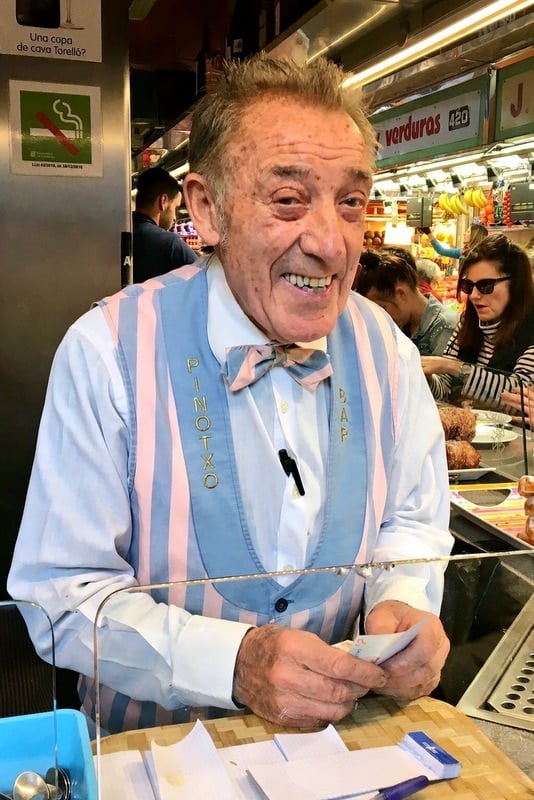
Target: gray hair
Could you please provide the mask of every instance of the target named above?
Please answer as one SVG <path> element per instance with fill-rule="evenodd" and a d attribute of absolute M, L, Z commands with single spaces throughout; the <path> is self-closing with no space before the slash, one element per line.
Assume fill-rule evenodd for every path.
<path fill-rule="evenodd" d="M 293 97 L 306 104 L 327 110 L 345 110 L 357 125 L 369 150 L 373 163 L 377 144 L 375 131 L 367 118 L 366 109 L 360 90 L 356 88 L 343 89 L 341 85 L 347 74 L 339 67 L 321 57 L 308 64 L 299 65 L 287 59 L 275 60 L 263 51 L 240 63 L 228 62 L 219 81 L 200 101 L 193 113 L 189 145 L 189 159 L 190 169 L 203 175 L 213 192 L 218 212 L 222 217 L 225 186 L 233 179 L 232 166 L 226 157 L 227 146 L 237 135 L 244 111 L 251 103 L 266 96 L 277 97 Z"/>
<path fill-rule="evenodd" d="M 420 279 L 424 280 L 430 283 L 435 280 L 439 280 L 442 274 L 439 265 L 434 261 L 428 258 L 416 258 L 416 264 L 417 272 Z"/>

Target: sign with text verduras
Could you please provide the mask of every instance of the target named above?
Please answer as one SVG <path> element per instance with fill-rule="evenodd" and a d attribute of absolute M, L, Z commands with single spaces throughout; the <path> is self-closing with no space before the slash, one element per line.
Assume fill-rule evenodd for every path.
<path fill-rule="evenodd" d="M 99 87 L 17 81 L 10 81 L 10 163 L 12 173 L 27 175 L 52 175 L 92 177 L 101 176 L 103 169 L 101 107 Z"/>
<path fill-rule="evenodd" d="M 377 162 L 380 167 L 396 163 L 404 163 L 425 157 L 443 154 L 479 144 L 483 133 L 484 87 L 471 85 L 463 90 L 456 86 L 454 94 L 449 90 L 439 93 L 433 93 L 401 107 L 370 117 L 377 134 L 379 143 Z"/>

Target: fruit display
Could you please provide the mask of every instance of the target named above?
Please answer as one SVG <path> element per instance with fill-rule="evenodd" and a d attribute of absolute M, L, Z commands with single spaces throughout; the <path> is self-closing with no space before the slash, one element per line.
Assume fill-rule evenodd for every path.
<path fill-rule="evenodd" d="M 487 197 L 485 205 L 483 209 L 481 209 L 480 216 L 480 220 L 483 225 L 490 225 L 496 222 L 495 213 L 495 207 L 493 195 L 493 191 L 492 189 Z"/>
<path fill-rule="evenodd" d="M 369 229 L 365 231 L 364 238 L 364 248 L 371 249 L 371 248 L 378 249 L 383 246 L 384 240 L 385 231 L 374 231 Z"/>
<path fill-rule="evenodd" d="M 469 209 L 464 203 L 461 195 L 457 193 L 452 195 L 446 192 L 442 192 L 439 197 L 438 202 L 439 207 L 448 214 L 457 215 L 469 213 Z"/>
<path fill-rule="evenodd" d="M 458 276 L 456 275 L 443 275 L 441 282 L 440 280 L 439 290 L 442 297 L 442 301 L 449 306 L 458 304 L 456 297 Z"/>
<path fill-rule="evenodd" d="M 439 197 L 438 204 L 442 211 L 450 215 L 459 215 L 463 214 L 468 215 L 470 211 L 470 208 L 479 209 L 485 208 L 487 203 L 487 196 L 481 188 L 468 187 L 463 194 L 459 193 L 451 194 L 447 192 L 442 192 Z"/>
<path fill-rule="evenodd" d="M 514 223 L 511 217 L 511 192 L 509 188 L 504 192 L 503 207 L 503 221 L 506 226 L 510 226 Z"/>
<path fill-rule="evenodd" d="M 464 201 L 467 206 L 479 209 L 485 208 L 487 202 L 487 198 L 485 192 L 481 188 L 469 187 L 464 191 Z"/>

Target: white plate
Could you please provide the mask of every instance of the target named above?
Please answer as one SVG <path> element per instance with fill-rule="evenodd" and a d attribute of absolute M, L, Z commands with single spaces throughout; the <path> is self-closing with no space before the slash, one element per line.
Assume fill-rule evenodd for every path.
<path fill-rule="evenodd" d="M 502 428 L 489 425 L 485 425 L 477 424 L 475 437 L 470 442 L 475 445 L 490 444 L 502 444 L 510 442 L 516 439 L 519 434 L 513 431 Z"/>
<path fill-rule="evenodd" d="M 510 415 L 500 412 L 487 409 L 472 409 L 472 411 L 475 415 L 478 423 L 485 425 L 497 425 L 501 424 L 503 425 L 511 422 L 512 417 Z"/>
<path fill-rule="evenodd" d="M 492 472 L 496 472 L 496 467 L 480 467 L 478 468 L 471 468 L 452 470 L 448 471 L 450 482 L 475 481 L 481 478 L 488 473 Z M 482 489 L 485 484 L 481 484 Z"/>

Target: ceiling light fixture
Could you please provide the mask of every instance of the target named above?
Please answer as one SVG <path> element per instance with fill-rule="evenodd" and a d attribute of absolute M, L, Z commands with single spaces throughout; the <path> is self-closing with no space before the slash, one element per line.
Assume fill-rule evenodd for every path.
<path fill-rule="evenodd" d="M 388 57 L 381 59 L 375 64 L 360 71 L 343 81 L 343 89 L 352 86 L 361 86 L 388 75 L 408 65 L 441 48 L 449 46 L 459 39 L 475 34 L 482 28 L 529 7 L 533 5 L 533 0 L 494 0 L 494 2 L 483 5 L 477 10 L 465 17 L 463 11 L 456 21 L 415 42 L 411 45 L 405 46 L 398 52 Z"/>
<path fill-rule="evenodd" d="M 468 152 L 456 156 L 446 157 L 437 161 L 429 161 L 406 165 L 402 167 L 403 177 L 408 180 L 419 173 L 434 172 L 439 169 L 460 171 L 460 167 L 474 166 L 476 170 L 481 169 L 485 175 L 487 158 L 487 149 Z M 531 138 L 521 142 L 518 141 L 500 145 L 499 157 L 509 154 L 528 153 L 529 157 L 534 158 L 533 142 Z M 386 168 L 381 171 L 379 165 L 375 175 L 377 179 L 393 177 L 397 174 L 398 168 L 390 170 Z M 479 168 L 475 162 L 482 162 L 483 166 Z"/>
<path fill-rule="evenodd" d="M 189 171 L 189 163 L 187 162 L 174 169 L 170 171 L 170 175 L 176 178 L 176 177 L 180 177 L 185 174 Z"/>

